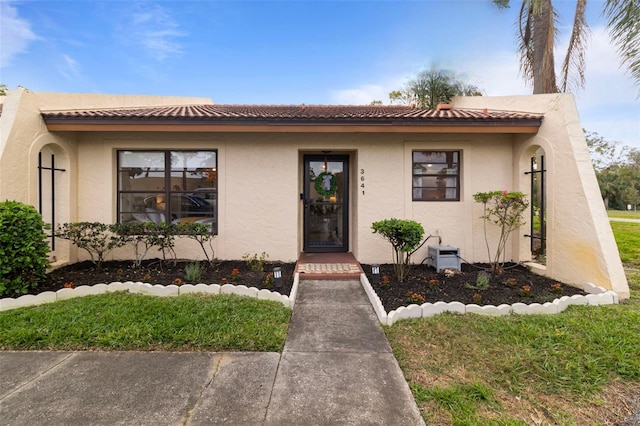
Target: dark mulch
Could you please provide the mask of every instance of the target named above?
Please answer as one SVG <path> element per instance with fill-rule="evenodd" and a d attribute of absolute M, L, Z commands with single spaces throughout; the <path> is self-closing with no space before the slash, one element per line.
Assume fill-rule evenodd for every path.
<path fill-rule="evenodd" d="M 488 265 L 480 265 L 462 264 L 462 270 L 451 275 L 443 271 L 436 274 L 436 270 L 425 265 L 413 265 L 405 282 L 400 283 L 396 280 L 392 265 L 381 265 L 380 269 L 381 281 L 385 281 L 388 276 L 389 284 L 375 284 L 372 278 L 370 265 L 362 265 L 371 283 L 387 312 L 413 303 L 420 304 L 427 302 L 434 303 L 438 301 L 451 302 L 456 301 L 464 304 L 493 305 L 520 303 L 528 304 L 549 302 L 566 295 L 585 294 L 582 290 L 533 273 L 521 265 L 505 265 L 503 272 L 494 276 L 489 275 L 490 281 L 487 289 L 469 288 L 477 285 L 477 277 L 480 272 L 487 270 Z M 530 290 L 524 295 L 522 286 L 528 286 Z M 556 284 L 559 288 L 553 289 Z"/>
<path fill-rule="evenodd" d="M 99 267 L 88 261 L 68 265 L 54 270 L 47 274 L 47 282 L 40 285 L 34 293 L 45 291 L 55 291 L 65 287 L 65 284 L 77 287 L 83 285 L 92 285 L 101 283 L 122 282 L 130 281 L 164 285 L 189 283 L 221 284 L 225 283 L 237 285 L 244 285 L 261 289 L 266 288 L 286 295 L 290 294 L 293 281 L 293 271 L 296 264 L 286 263 L 265 263 L 263 272 L 252 271 L 244 261 L 224 261 L 216 262 L 214 266 L 210 266 L 205 262 L 200 262 L 202 273 L 200 279 L 196 282 L 188 282 L 185 273 L 185 269 L 190 262 L 179 261 L 175 263 L 171 261 L 161 262 L 157 259 L 144 261 L 140 268 L 134 268 L 132 261 L 111 261 L 105 262 Z M 267 285 L 265 281 L 268 273 L 272 272 L 275 266 L 281 266 L 283 283 L 282 288 L 276 288 L 274 284 Z M 234 268 L 238 270 L 238 274 L 233 273 Z"/>
<path fill-rule="evenodd" d="M 584 294 L 581 290 L 532 273 L 522 266 L 508 265 L 500 275 L 491 276 L 488 289 L 469 288 L 476 285 L 478 273 L 488 265 L 462 265 L 462 270 L 450 276 L 444 270 L 437 274 L 435 269 L 422 265 L 413 265 L 404 283 L 397 282 L 393 270 L 393 265 L 381 265 L 382 282 L 376 285 L 370 273 L 370 264 L 362 266 L 387 312 L 412 303 L 418 304 L 441 301 L 447 302 L 456 301 L 466 304 L 490 305 L 511 304 L 518 302 L 529 304 L 549 302 L 564 295 Z M 141 268 L 134 268 L 132 261 L 105 261 L 100 269 L 88 261 L 68 265 L 54 270 L 47 275 L 47 281 L 31 292 L 35 294 L 44 291 L 56 291 L 68 285 L 76 286 L 131 281 L 165 285 L 188 282 L 185 276 L 185 268 L 191 262 L 161 262 L 157 259 L 144 262 Z M 257 272 L 250 269 L 245 261 L 219 261 L 212 267 L 201 261 L 202 275 L 198 283 L 213 284 L 240 284 L 260 289 L 265 288 L 287 295 L 291 293 L 295 263 L 265 263 L 265 272 Z M 267 274 L 272 271 L 274 266 L 282 267 L 283 285 L 279 290 L 274 285 L 265 285 Z M 523 295 L 523 285 L 531 289 L 529 295 Z M 559 289 L 553 290 L 553 284 L 559 284 Z M 234 268 L 239 272 L 234 280 Z"/>

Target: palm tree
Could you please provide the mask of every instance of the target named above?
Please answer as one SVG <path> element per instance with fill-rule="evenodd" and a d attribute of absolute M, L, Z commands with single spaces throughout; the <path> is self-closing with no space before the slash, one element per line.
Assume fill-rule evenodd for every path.
<path fill-rule="evenodd" d="M 552 4 L 552 0 L 523 0 L 518 17 L 518 36 L 521 71 L 527 81 L 533 82 L 533 93 L 555 93 L 584 87 L 585 53 L 587 37 L 589 30 L 585 17 L 587 0 L 576 0 L 576 5 L 571 36 L 560 74 L 560 86 L 557 85 L 554 58 L 554 44 L 557 33 L 556 24 L 557 14 Z M 606 0 L 603 13 L 608 19 L 608 25 L 612 39 L 623 59 L 623 64 L 627 65 L 633 78 L 640 85 L 640 0 Z M 492 0 L 500 8 L 510 7 L 510 0 Z"/>

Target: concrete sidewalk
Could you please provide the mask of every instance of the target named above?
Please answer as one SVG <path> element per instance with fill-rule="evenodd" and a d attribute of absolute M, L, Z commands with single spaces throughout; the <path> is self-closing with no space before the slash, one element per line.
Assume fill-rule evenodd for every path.
<path fill-rule="evenodd" d="M 616 218 L 610 217 L 609 220 L 615 222 L 621 222 L 636 223 L 640 223 L 640 219 L 624 218 Z"/>
<path fill-rule="evenodd" d="M 351 281 L 305 281 L 300 287 L 283 354 L 265 353 L 87 352 L 0 352 L 0 423 L 8 425 L 206 425 L 210 424 L 249 425 L 361 425 L 424 425 L 409 389 L 359 282 Z"/>
<path fill-rule="evenodd" d="M 278 425 L 288 424 L 323 425 L 349 424 L 354 425 L 417 425 L 424 424 L 411 393 L 372 308 L 359 281 L 303 281 L 300 286 L 285 346 L 273 389 L 272 397 L 267 416 L 267 424 Z"/>

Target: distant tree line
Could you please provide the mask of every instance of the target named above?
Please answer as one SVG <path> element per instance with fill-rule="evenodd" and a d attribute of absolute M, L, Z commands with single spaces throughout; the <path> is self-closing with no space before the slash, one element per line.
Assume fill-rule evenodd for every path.
<path fill-rule="evenodd" d="M 631 205 L 636 210 L 640 202 L 640 149 L 620 145 L 616 142 L 607 141 L 597 133 L 585 131 L 585 135 L 600 188 L 601 194 L 607 209 L 627 210 L 627 206 Z"/>

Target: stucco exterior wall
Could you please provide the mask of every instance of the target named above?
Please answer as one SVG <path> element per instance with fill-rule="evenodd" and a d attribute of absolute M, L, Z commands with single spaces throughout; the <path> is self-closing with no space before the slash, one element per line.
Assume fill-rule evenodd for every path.
<path fill-rule="evenodd" d="M 542 147 L 545 151 L 548 184 L 547 189 L 548 234 L 546 266 L 535 266 L 537 271 L 558 280 L 579 285 L 589 282 L 618 292 L 622 298 L 629 297 L 629 288 L 605 207 L 602 200 L 573 97 L 567 94 L 502 97 L 462 97 L 454 99 L 454 106 L 462 108 L 483 108 L 544 113 L 543 124 L 537 134 L 519 143 L 514 153 L 514 164 L 519 164 L 520 191 L 528 192 L 523 171 L 528 158 L 527 153 L 537 146 Z M 520 253 L 526 250 L 520 246 Z"/>
<path fill-rule="evenodd" d="M 302 249 L 303 237 L 303 210 L 299 195 L 303 191 L 302 158 L 304 154 L 317 154 L 323 151 L 350 156 L 350 249 L 363 263 L 390 262 L 390 248 L 384 240 L 371 232 L 371 224 L 375 221 L 393 217 L 415 219 L 424 225 L 427 234 L 440 235 L 443 243 L 460 247 L 464 258 L 470 261 L 487 261 L 484 240 L 477 233 L 482 228 L 481 212 L 472 200 L 472 193 L 496 189 L 511 189 L 512 136 L 487 135 L 474 137 L 443 135 L 393 135 L 349 134 L 313 135 L 299 134 L 146 134 L 142 137 L 134 134 L 87 133 L 78 138 L 78 174 L 83 177 L 78 183 L 78 217 L 84 220 L 110 223 L 116 221 L 116 151 L 122 149 L 212 149 L 218 150 L 218 235 L 213 243 L 219 259 L 238 259 L 247 253 L 268 253 L 271 259 L 294 261 Z M 462 154 L 462 193 L 460 202 L 413 202 L 411 191 L 412 151 L 437 149 L 460 150 Z M 420 262 L 426 255 L 426 246 L 414 256 Z M 114 255 L 126 257 L 129 253 L 122 251 Z M 197 252 L 188 251 L 188 255 L 198 256 Z M 483 179 L 477 179 L 478 174 L 486 175 Z"/>
<path fill-rule="evenodd" d="M 37 205 L 37 154 L 44 148 L 55 152 L 66 172 L 60 180 L 62 203 L 57 221 L 96 221 L 111 223 L 116 222 L 116 154 L 118 149 L 189 149 L 218 150 L 218 234 L 214 241 L 215 256 L 220 259 L 240 259 L 243 255 L 266 252 L 272 260 L 294 261 L 303 247 L 303 205 L 299 197 L 303 190 L 303 155 L 330 151 L 330 155 L 350 155 L 350 201 L 349 248 L 362 263 L 385 263 L 391 261 L 391 248 L 387 242 L 370 231 L 372 222 L 393 217 L 411 219 L 421 222 L 427 234 L 438 235 L 444 244 L 460 247 L 462 258 L 470 262 L 488 261 L 483 232 L 482 206 L 473 201 L 473 194 L 481 191 L 502 190 L 530 192 L 527 172 L 531 153 L 538 147 L 544 148 L 547 160 L 548 245 L 546 266 L 536 266 L 537 271 L 562 281 L 579 285 L 589 282 L 617 291 L 623 298 L 628 296 L 628 287 L 595 177 L 573 99 L 568 95 L 456 98 L 453 107 L 544 113 L 543 123 L 537 135 L 479 134 L 328 133 L 324 134 L 296 133 L 48 133 L 39 114 L 41 109 L 72 109 L 176 104 L 210 103 L 209 99 L 94 95 L 69 95 L 22 93 L 16 108 L 7 142 L 0 158 L 0 199 L 13 199 Z M 461 150 L 461 201 L 451 202 L 413 202 L 411 188 L 413 150 Z M 531 260 L 527 227 L 514 232 L 505 257 L 515 261 Z M 55 253 L 59 260 L 82 260 L 86 256 L 61 242 Z M 180 241 L 177 246 L 180 257 L 202 258 L 199 247 L 188 241 Z M 115 258 L 131 257 L 131 249 L 121 249 L 111 254 Z M 414 262 L 421 262 L 426 256 L 426 246 L 414 255 Z M 498 228 L 489 226 L 489 234 L 495 242 Z"/>
<path fill-rule="evenodd" d="M 173 105 L 189 103 L 212 103 L 209 98 L 153 96 L 77 94 L 45 93 L 38 93 L 22 90 L 11 90 L 2 102 L 8 107 L 5 117 L 4 108 L 0 124 L 2 125 L 0 139 L 4 144 L 0 150 L 0 200 L 13 200 L 38 206 L 38 154 L 45 147 L 46 154 L 53 152 L 56 156 L 56 168 L 65 168 L 65 172 L 55 174 L 57 199 L 56 223 L 86 220 L 82 215 L 86 210 L 82 206 L 96 206 L 91 200 L 87 203 L 80 202 L 80 195 L 85 196 L 86 191 L 80 191 L 80 184 L 86 187 L 84 179 L 92 179 L 94 170 L 86 167 L 86 163 L 80 164 L 77 141 L 79 136 L 72 133 L 49 133 L 40 115 L 40 110 L 54 110 L 121 107 L 151 105 Z M 65 241 L 58 241 L 52 256 L 57 261 L 75 260 L 75 252 Z M 89 217 L 96 216 L 96 213 L 89 213 Z M 45 223 L 51 219 L 44 216 Z M 104 193 L 99 195 L 104 198 Z"/>
<path fill-rule="evenodd" d="M 34 204 L 37 200 L 37 176 L 31 173 L 37 165 L 37 155 L 41 148 L 48 144 L 58 145 L 69 157 L 71 163 L 75 157 L 75 134 L 54 134 L 48 132 L 40 115 L 40 110 L 54 110 L 119 107 L 150 105 L 173 105 L 189 103 L 212 103 L 209 98 L 200 98 L 151 96 L 115 95 L 37 93 L 21 90 L 11 90 L 3 101 L 8 107 L 7 116 L 3 119 L 2 134 L 3 148 L 0 152 L 0 199 L 9 199 Z M 71 192 L 75 192 L 72 187 Z"/>

